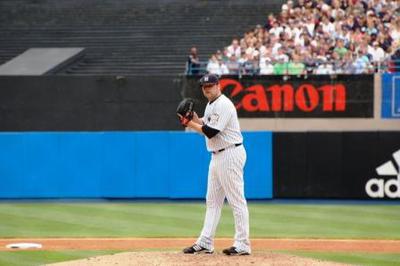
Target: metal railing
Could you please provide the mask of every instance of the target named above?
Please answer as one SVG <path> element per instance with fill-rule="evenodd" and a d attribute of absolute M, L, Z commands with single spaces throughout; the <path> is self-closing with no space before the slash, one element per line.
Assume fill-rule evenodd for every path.
<path fill-rule="evenodd" d="M 199 65 L 192 66 L 186 65 L 185 75 L 202 75 L 207 73 L 211 73 L 221 75 L 288 75 L 317 74 L 360 74 L 383 73 L 387 73 L 400 72 L 400 59 L 398 60 L 387 60 L 383 62 L 364 62 L 355 60 L 350 62 L 336 61 L 320 61 L 316 60 L 312 62 L 301 62 L 302 66 L 298 67 L 292 62 L 269 62 L 266 67 L 260 67 L 259 63 L 243 64 L 238 63 L 237 68 L 228 68 L 228 72 L 220 71 L 213 71 L 209 72 L 207 69 L 208 62 L 202 60 Z M 264 68 L 268 68 L 267 72 Z"/>

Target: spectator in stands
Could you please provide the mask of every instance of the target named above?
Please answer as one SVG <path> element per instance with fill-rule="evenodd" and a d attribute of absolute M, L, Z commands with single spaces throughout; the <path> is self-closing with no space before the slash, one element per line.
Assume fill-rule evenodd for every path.
<path fill-rule="evenodd" d="M 400 72 L 400 48 L 396 49 L 393 54 L 391 54 L 390 58 L 389 67 L 388 71 L 392 73 L 395 72 Z"/>
<path fill-rule="evenodd" d="M 282 44 L 279 42 L 278 37 L 277 37 L 274 35 L 270 35 L 270 42 L 269 46 L 271 50 L 271 54 L 273 58 L 274 57 L 278 56 L 278 51 L 281 47 L 282 49 Z"/>
<path fill-rule="evenodd" d="M 344 57 L 344 56 L 347 52 L 348 51 L 346 47 L 345 49 L 344 42 L 344 40 L 342 39 L 337 39 L 336 42 L 336 47 L 334 48 L 334 52 L 338 54 L 339 58 L 340 59 Z"/>
<path fill-rule="evenodd" d="M 375 14 L 372 10 L 368 10 L 370 11 L 367 11 L 367 18 L 366 22 L 365 31 L 368 35 L 377 35 L 378 33 L 378 31 L 376 27 L 376 19 Z"/>
<path fill-rule="evenodd" d="M 283 28 L 280 24 L 279 21 L 274 21 L 270 30 L 269 29 L 269 34 L 273 35 L 277 38 L 279 37 L 281 32 L 283 32 L 284 29 Z"/>
<path fill-rule="evenodd" d="M 285 53 L 284 47 L 279 47 L 276 55 L 274 58 L 274 60 L 278 62 L 283 61 L 281 62 L 287 63 L 289 60 L 289 56 L 286 54 Z"/>
<path fill-rule="evenodd" d="M 283 57 L 279 57 L 281 58 L 278 58 L 276 63 L 274 64 L 273 73 L 273 74 L 278 75 L 287 75 L 288 73 L 288 64 Z"/>
<path fill-rule="evenodd" d="M 243 53 L 241 58 L 238 61 L 240 65 L 241 73 L 242 74 L 247 75 L 251 75 L 256 74 L 257 70 L 257 65 L 254 59 L 251 55 L 244 53 Z"/>
<path fill-rule="evenodd" d="M 271 61 L 271 58 L 266 56 L 264 56 L 260 58 L 259 69 L 260 69 L 259 72 L 260 75 L 269 75 L 274 74 L 274 66 Z"/>
<path fill-rule="evenodd" d="M 276 19 L 274 15 L 275 14 L 270 13 L 268 16 L 267 21 L 264 26 L 264 28 L 267 32 L 268 31 L 273 27 L 271 26 L 275 23 Z"/>
<path fill-rule="evenodd" d="M 316 67 L 316 63 L 314 58 L 310 50 L 306 50 L 302 53 L 303 59 L 303 61 L 305 65 L 305 69 L 307 74 L 313 74 L 314 72 L 314 68 Z"/>
<path fill-rule="evenodd" d="M 220 75 L 227 75 L 229 74 L 229 70 L 227 66 L 223 60 L 219 60 L 220 71 Z"/>
<path fill-rule="evenodd" d="M 329 35 L 333 35 L 335 31 L 335 27 L 333 23 L 330 21 L 328 16 L 323 16 L 322 19 L 321 23 L 318 25 L 321 25 L 323 33 L 325 33 Z"/>
<path fill-rule="evenodd" d="M 366 52 L 364 52 L 364 49 L 358 49 L 356 59 L 353 64 L 353 74 L 364 74 L 370 72 L 371 66 Z"/>
<path fill-rule="evenodd" d="M 341 57 L 337 54 L 339 53 L 334 52 L 332 53 L 331 60 L 333 67 L 334 73 L 339 74 L 350 74 L 352 71 L 352 62 L 353 64 L 352 53 L 349 51 L 348 51 Z"/>
<path fill-rule="evenodd" d="M 209 60 L 209 61 L 206 68 L 208 73 L 211 74 L 221 75 L 222 74 L 221 71 L 220 64 L 218 60 L 216 55 L 214 53 Z"/>
<path fill-rule="evenodd" d="M 288 74 L 291 75 L 299 75 L 306 74 L 305 67 L 306 66 L 302 63 L 301 58 L 298 54 L 294 53 L 292 55 L 292 60 L 289 62 L 288 67 Z"/>
<path fill-rule="evenodd" d="M 334 74 L 333 66 L 328 61 L 324 60 L 325 61 L 321 61 L 318 66 L 314 73 L 316 74 L 323 75 Z"/>
<path fill-rule="evenodd" d="M 256 27 L 254 31 L 255 41 L 256 44 L 261 41 L 263 40 L 264 32 L 264 31 L 263 27 L 259 24 L 257 25 L 256 26 Z"/>
<path fill-rule="evenodd" d="M 379 45 L 386 53 L 391 44 L 392 44 L 392 40 L 390 36 L 387 28 L 385 26 L 384 29 L 381 31 L 379 33 L 376 39 L 376 40 L 379 44 Z"/>
<path fill-rule="evenodd" d="M 274 65 L 272 63 L 271 53 L 271 49 L 263 47 L 265 48 L 261 50 L 264 52 L 260 52 L 259 59 L 258 68 L 259 66 L 259 74 L 262 75 L 269 75 L 273 74 L 274 69 Z"/>
<path fill-rule="evenodd" d="M 354 62 L 352 55 L 353 55 L 351 51 L 348 51 L 338 62 L 335 66 L 335 73 L 338 74 L 349 74 L 353 73 L 353 60 Z"/>
<path fill-rule="evenodd" d="M 225 55 L 220 51 L 222 50 L 217 50 L 216 54 L 215 54 L 218 61 L 226 61 L 227 57 L 225 57 Z"/>
<path fill-rule="evenodd" d="M 232 55 L 229 59 L 226 64 L 229 72 L 229 74 L 236 75 L 240 74 L 239 73 L 239 63 L 235 55 Z"/>
<path fill-rule="evenodd" d="M 350 35 L 350 40 L 354 43 L 360 43 L 362 41 L 364 34 L 365 33 L 361 31 L 361 28 L 357 27 Z"/>
<path fill-rule="evenodd" d="M 298 0 L 297 3 L 294 4 L 293 8 L 295 9 L 299 9 L 301 10 L 305 8 L 304 2 L 306 1 L 303 0 Z"/>
<path fill-rule="evenodd" d="M 249 58 L 252 59 L 256 56 L 258 55 L 258 50 L 257 52 L 255 45 L 254 47 L 254 42 L 252 39 L 248 44 L 246 49 L 245 50 L 246 56 L 247 54 Z"/>
<path fill-rule="evenodd" d="M 241 55 L 241 47 L 239 45 L 239 40 L 235 38 L 233 40 L 231 45 L 227 47 L 227 54 L 226 54 L 229 59 L 233 54 L 236 58 L 239 58 Z"/>
<path fill-rule="evenodd" d="M 371 61 L 375 64 L 379 64 L 383 62 L 386 56 L 384 51 L 379 45 L 378 41 L 374 41 L 372 45 L 370 46 L 368 46 L 368 55 L 369 53 L 372 57 L 372 59 Z"/>
<path fill-rule="evenodd" d="M 190 50 L 190 53 L 187 60 L 186 73 L 189 75 L 195 75 L 200 74 L 200 69 L 201 65 L 199 57 L 197 53 L 197 49 L 196 47 L 192 47 Z"/>
<path fill-rule="evenodd" d="M 394 17 L 391 21 L 389 28 L 390 36 L 394 42 L 400 40 L 400 17 L 397 17 L 395 20 Z"/>

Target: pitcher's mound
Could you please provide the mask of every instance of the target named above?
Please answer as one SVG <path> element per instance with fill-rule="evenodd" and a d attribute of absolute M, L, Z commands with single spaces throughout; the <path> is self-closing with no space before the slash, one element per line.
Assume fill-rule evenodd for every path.
<path fill-rule="evenodd" d="M 283 254 L 279 254 L 270 252 L 255 252 L 249 256 L 226 256 L 220 253 L 209 255 L 204 254 L 192 255 L 186 255 L 179 252 L 125 252 L 112 255 L 100 256 L 79 260 L 50 264 L 53 266 L 87 266 L 132 265 L 166 265 L 170 266 L 175 265 L 211 265 L 215 266 L 232 265 L 253 265 L 299 265 L 308 266 L 314 265 L 333 266 L 346 265 L 337 263 L 321 261 L 312 259 Z"/>

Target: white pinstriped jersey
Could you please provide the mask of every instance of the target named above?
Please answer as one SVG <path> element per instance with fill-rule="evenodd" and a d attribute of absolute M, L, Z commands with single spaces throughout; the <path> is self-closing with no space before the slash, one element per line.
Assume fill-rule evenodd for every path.
<path fill-rule="evenodd" d="M 220 131 L 217 135 L 210 139 L 206 138 L 207 150 L 211 152 L 226 148 L 235 144 L 242 143 L 243 139 L 241 132 L 236 109 L 233 103 L 225 95 L 221 94 L 219 97 L 212 102 L 207 104 L 204 114 L 203 121 L 206 125 L 212 128 L 216 129 Z"/>

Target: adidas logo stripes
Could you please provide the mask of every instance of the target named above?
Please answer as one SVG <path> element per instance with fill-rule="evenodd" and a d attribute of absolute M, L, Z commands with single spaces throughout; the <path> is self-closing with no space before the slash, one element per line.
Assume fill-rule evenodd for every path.
<path fill-rule="evenodd" d="M 366 183 L 365 188 L 366 193 L 372 198 L 383 198 L 386 196 L 390 198 L 400 198 L 400 150 L 399 150 L 392 154 L 396 165 L 391 161 L 385 163 L 376 168 L 376 171 L 379 176 L 392 176 L 396 177 L 385 181 L 385 179 L 372 178 Z"/>

